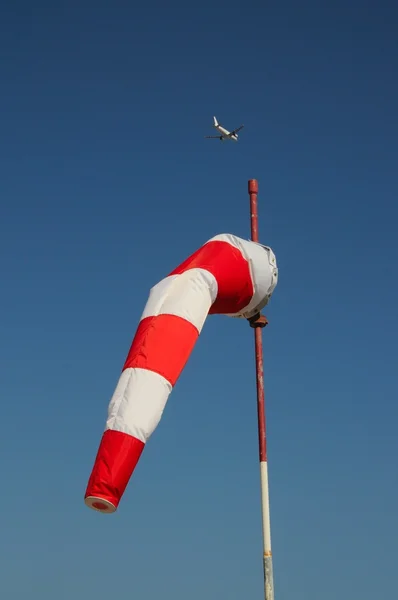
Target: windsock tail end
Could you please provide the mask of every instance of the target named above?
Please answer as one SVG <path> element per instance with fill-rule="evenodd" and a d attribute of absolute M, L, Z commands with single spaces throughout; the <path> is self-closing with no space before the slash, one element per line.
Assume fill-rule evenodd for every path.
<path fill-rule="evenodd" d="M 115 430 L 106 430 L 103 435 L 92 472 L 89 480 L 84 499 L 86 506 L 101 513 L 112 513 L 116 511 L 119 503 L 131 476 L 143 451 L 145 444 L 133 436 Z"/>
<path fill-rule="evenodd" d="M 116 511 L 116 507 L 110 502 L 100 497 L 90 496 L 86 496 L 84 500 L 86 505 L 90 508 L 99 512 L 106 513 L 112 513 Z"/>

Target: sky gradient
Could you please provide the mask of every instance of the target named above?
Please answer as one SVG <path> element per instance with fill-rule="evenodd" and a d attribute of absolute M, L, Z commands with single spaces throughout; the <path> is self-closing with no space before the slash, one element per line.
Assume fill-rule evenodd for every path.
<path fill-rule="evenodd" d="M 226 232 L 249 238 L 247 179 L 259 179 L 260 240 L 275 249 L 280 280 L 266 313 L 270 323 L 264 334 L 275 599 L 316 600 L 393 598 L 395 593 L 398 525 L 397 428 L 398 364 L 397 360 L 398 80 L 398 9 L 395 2 L 252 2 L 150 3 L 20 1 L 3 3 L 0 9 L 0 107 L 2 118 L 0 142 L 0 267 L 1 271 L 0 388 L 3 410 L 0 458 L 2 478 L 0 556 L 0 591 L 6 600 L 210 599 L 262 599 L 261 532 L 253 339 L 248 324 L 218 316 L 209 317 L 191 358 L 169 400 L 162 421 L 149 442 L 116 514 L 101 515 L 85 508 L 83 496 L 105 422 L 107 407 L 151 287 L 214 234 Z M 238 145 L 203 138 L 212 133 L 213 114 L 230 130 L 244 122 Z"/>

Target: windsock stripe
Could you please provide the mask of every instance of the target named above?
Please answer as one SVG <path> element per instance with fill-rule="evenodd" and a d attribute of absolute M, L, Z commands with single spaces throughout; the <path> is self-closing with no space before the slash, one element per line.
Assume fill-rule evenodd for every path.
<path fill-rule="evenodd" d="M 171 383 L 154 371 L 138 368 L 127 368 L 122 373 L 110 402 L 108 412 L 108 417 L 105 429 L 111 429 L 131 435 L 145 443 L 157 426 L 162 415 L 167 401 L 172 389 Z"/>
<path fill-rule="evenodd" d="M 118 505 L 133 471 L 145 446 L 143 442 L 131 436 L 117 431 L 107 430 L 103 434 L 91 475 L 89 479 L 85 495 L 85 503 L 92 508 L 101 512 L 114 512 Z"/>
<path fill-rule="evenodd" d="M 137 368 L 150 370 L 164 377 L 170 384 L 174 386 L 191 353 L 199 335 L 198 329 L 190 322 L 178 316 L 165 314 L 144 318 L 139 325 L 123 368 Z"/>
<path fill-rule="evenodd" d="M 219 234 L 211 239 L 208 243 L 216 241 L 222 242 L 226 242 L 239 250 L 244 258 L 247 260 L 254 289 L 253 295 L 247 306 L 240 310 L 240 314 L 224 312 L 230 316 L 252 316 L 266 305 L 276 285 L 278 277 L 278 272 L 275 255 L 270 248 L 261 244 L 239 238 L 230 234 Z"/>
<path fill-rule="evenodd" d="M 141 319 L 162 314 L 166 314 L 178 316 L 192 323 L 200 333 L 210 308 L 217 296 L 218 287 L 215 277 L 208 271 L 201 269 L 194 268 L 180 274 L 166 277 L 151 289 L 148 300 L 144 309 Z"/>
<path fill-rule="evenodd" d="M 240 250 L 228 242 L 224 241 L 209 241 L 168 275 L 172 276 L 183 273 L 191 269 L 203 269 L 212 274 L 217 282 L 218 289 L 217 298 L 209 310 L 209 314 L 225 314 L 238 312 L 249 304 L 254 294 L 254 288 L 249 264 Z"/>

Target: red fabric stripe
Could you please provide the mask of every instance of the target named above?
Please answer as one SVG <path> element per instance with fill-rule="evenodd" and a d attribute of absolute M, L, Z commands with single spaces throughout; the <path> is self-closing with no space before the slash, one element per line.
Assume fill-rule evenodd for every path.
<path fill-rule="evenodd" d="M 109 501 L 116 507 L 117 507 L 145 446 L 143 442 L 130 435 L 120 432 L 111 430 L 107 430 L 103 434 L 94 465 L 86 490 L 85 498 L 90 496 Z"/>
<path fill-rule="evenodd" d="M 212 273 L 218 282 L 218 295 L 209 312 L 211 314 L 236 313 L 248 305 L 254 294 L 254 290 L 248 262 L 239 250 L 227 242 L 219 241 L 213 241 L 207 243 L 189 257 L 169 275 L 180 274 L 189 269 L 196 268 L 202 268 Z"/>
<path fill-rule="evenodd" d="M 164 314 L 145 318 L 140 322 L 123 368 L 141 368 L 153 371 L 161 375 L 174 386 L 184 367 L 192 351 L 199 334 L 195 326 L 188 321 L 175 315 Z"/>

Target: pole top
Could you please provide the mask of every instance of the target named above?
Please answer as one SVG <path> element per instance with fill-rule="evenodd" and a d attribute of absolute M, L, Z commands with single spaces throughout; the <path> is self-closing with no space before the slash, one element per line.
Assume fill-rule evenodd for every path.
<path fill-rule="evenodd" d="M 258 181 L 255 179 L 250 179 L 248 182 L 248 188 L 249 194 L 252 193 L 258 193 Z"/>

